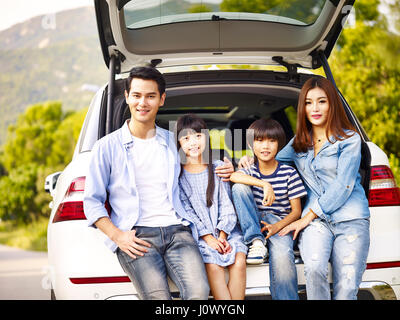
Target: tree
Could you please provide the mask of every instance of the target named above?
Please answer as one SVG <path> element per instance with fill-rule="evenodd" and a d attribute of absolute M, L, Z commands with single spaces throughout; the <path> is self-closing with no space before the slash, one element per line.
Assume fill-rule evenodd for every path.
<path fill-rule="evenodd" d="M 62 111 L 61 102 L 47 102 L 43 104 L 36 104 L 27 108 L 25 112 L 19 116 L 16 125 L 9 125 L 7 139 L 4 146 L 4 153 L 2 158 L 2 162 L 6 170 L 10 171 L 14 168 L 18 167 L 27 163 L 35 163 L 39 165 L 45 165 L 52 152 L 52 146 L 54 141 L 53 134 L 56 130 L 65 116 Z"/>
<path fill-rule="evenodd" d="M 45 102 L 47 103 L 33 105 L 20 115 L 16 124 L 9 127 L 8 135 L 1 158 L 2 162 L 0 169 L 4 166 L 3 174 L 0 178 L 0 219 L 20 221 L 27 223 L 39 215 L 49 216 L 50 211 L 48 205 L 52 198 L 44 190 L 44 180 L 47 175 L 53 172 L 62 170 L 71 160 L 73 153 L 86 112 L 87 108 L 77 112 L 63 112 L 60 102 Z"/>
<path fill-rule="evenodd" d="M 400 36 L 390 32 L 385 17 L 380 14 L 378 10 L 379 0 L 372 1 L 360 0 L 355 2 L 356 18 L 356 27 L 343 30 L 339 43 L 329 60 L 338 87 L 344 95 L 372 141 L 384 150 L 389 158 L 393 172 L 395 173 L 397 182 L 400 183 L 399 167 L 400 149 L 399 143 L 400 139 L 400 64 L 398 57 L 400 50 Z"/>

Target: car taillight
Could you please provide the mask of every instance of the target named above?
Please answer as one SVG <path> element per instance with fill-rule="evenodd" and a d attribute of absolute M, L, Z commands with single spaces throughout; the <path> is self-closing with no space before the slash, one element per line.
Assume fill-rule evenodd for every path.
<path fill-rule="evenodd" d="M 53 223 L 58 222 L 74 220 L 82 220 L 86 219 L 83 208 L 83 195 L 85 183 L 85 177 L 78 177 L 72 181 L 65 195 L 63 200 L 60 204 L 54 217 Z"/>
<path fill-rule="evenodd" d="M 400 205 L 400 190 L 397 186 L 392 172 L 390 168 L 386 166 L 382 165 L 383 166 L 372 166 L 371 169 L 370 190 L 369 195 L 369 207 L 386 206 L 396 206 Z"/>

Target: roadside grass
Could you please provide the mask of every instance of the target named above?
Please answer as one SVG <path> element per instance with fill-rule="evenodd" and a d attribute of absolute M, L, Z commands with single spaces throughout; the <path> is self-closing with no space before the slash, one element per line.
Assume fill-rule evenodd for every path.
<path fill-rule="evenodd" d="M 28 224 L 16 223 L 12 221 L 0 221 L 0 243 L 6 245 L 26 250 L 41 251 L 47 251 L 47 232 L 48 218 L 44 217 L 41 217 L 36 220 Z"/>

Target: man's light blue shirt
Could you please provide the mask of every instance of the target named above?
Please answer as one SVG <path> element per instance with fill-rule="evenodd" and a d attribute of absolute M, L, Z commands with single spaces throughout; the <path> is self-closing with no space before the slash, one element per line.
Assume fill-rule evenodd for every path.
<path fill-rule="evenodd" d="M 110 217 L 112 222 L 117 227 L 123 231 L 131 230 L 136 223 L 140 214 L 138 192 L 135 180 L 135 176 L 132 152 L 132 148 L 134 148 L 134 140 L 130 132 L 127 120 L 122 127 L 99 140 L 95 143 L 91 152 L 91 158 L 86 179 L 84 195 L 84 210 L 89 226 L 93 226 L 96 221 L 103 217 Z M 182 219 L 183 224 L 188 225 L 189 223 L 184 219 L 185 213 L 179 197 L 179 190 L 178 181 L 181 168 L 173 133 L 169 131 L 156 126 L 156 139 L 159 144 L 165 147 L 165 160 L 168 164 L 168 179 L 167 184 L 168 198 L 171 202 L 177 214 L 177 217 Z M 117 246 L 112 240 L 107 238 L 106 245 L 113 251 L 117 250 Z M 104 204 L 107 198 L 112 209 L 109 216 Z"/>
<path fill-rule="evenodd" d="M 292 146 L 294 138 L 277 154 L 276 159 L 279 161 L 295 164 L 307 190 L 307 197 L 305 206 L 303 210 L 302 216 L 308 213 L 309 208 L 322 219 L 335 223 L 345 221 L 362 218 L 369 218 L 370 214 L 368 202 L 363 188 L 361 184 L 361 177 L 359 170 L 361 159 L 361 138 L 356 132 L 348 131 L 352 136 L 343 140 L 337 140 L 332 137 L 330 139 L 333 143 L 326 141 L 316 156 L 314 156 L 314 149 L 310 148 L 307 152 L 302 152 L 296 153 Z"/>

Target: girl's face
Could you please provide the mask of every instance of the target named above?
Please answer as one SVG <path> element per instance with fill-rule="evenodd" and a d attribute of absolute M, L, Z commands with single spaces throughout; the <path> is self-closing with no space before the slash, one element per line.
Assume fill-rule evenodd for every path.
<path fill-rule="evenodd" d="M 194 133 L 188 133 L 188 134 L 181 137 L 180 136 L 179 142 L 181 147 L 187 158 L 189 158 L 198 159 L 202 154 L 205 149 L 206 145 L 206 135 L 203 133 L 192 132 Z"/>
<path fill-rule="evenodd" d="M 308 120 L 313 126 L 324 127 L 327 125 L 328 116 L 329 112 L 329 102 L 325 91 L 318 87 L 309 90 L 306 96 L 306 100 L 305 105 L 306 116 Z"/>
<path fill-rule="evenodd" d="M 268 162 L 274 159 L 278 151 L 278 140 L 269 138 L 262 139 L 260 138 L 258 139 L 254 139 L 253 146 L 253 151 L 255 155 L 259 161 Z"/>

